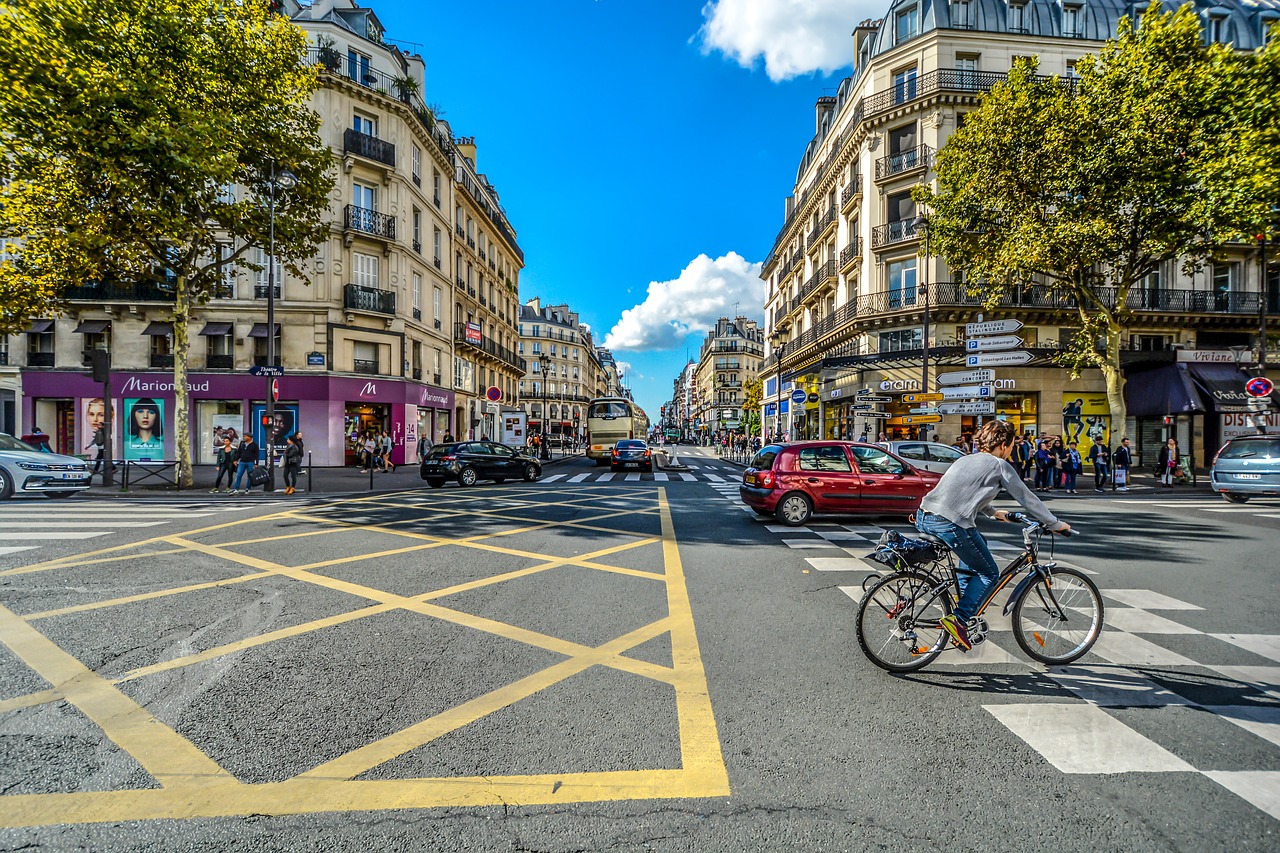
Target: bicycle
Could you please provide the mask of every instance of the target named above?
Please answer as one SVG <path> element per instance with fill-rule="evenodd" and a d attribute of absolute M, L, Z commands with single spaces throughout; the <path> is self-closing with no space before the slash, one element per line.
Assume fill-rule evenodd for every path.
<path fill-rule="evenodd" d="M 957 558 L 943 540 L 930 534 L 921 534 L 929 549 L 886 547 L 873 556 L 896 567 L 890 574 L 870 576 L 864 583 L 865 593 L 858 606 L 856 628 L 859 645 L 870 661 L 886 671 L 900 673 L 918 671 L 932 662 L 948 647 L 951 637 L 939 624 L 942 617 L 952 612 L 958 596 Z M 1002 610 L 1011 617 L 1015 641 L 1030 658 L 1046 665 L 1066 665 L 1085 655 L 1098 639 L 1103 625 L 1104 605 L 1096 585 L 1080 571 L 1039 560 L 1039 541 L 1049 528 L 1021 513 L 1009 513 L 1009 520 L 1023 523 L 1023 552 L 1003 569 L 967 627 L 974 648 L 986 640 L 991 627 L 982 616 L 997 594 L 1019 575 L 1025 573 Z"/>

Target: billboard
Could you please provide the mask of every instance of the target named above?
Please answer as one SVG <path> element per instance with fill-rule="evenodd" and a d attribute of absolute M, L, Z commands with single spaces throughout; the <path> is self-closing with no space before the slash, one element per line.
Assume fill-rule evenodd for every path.
<path fill-rule="evenodd" d="M 145 461 L 160 461 L 164 459 L 165 401 L 149 398 L 125 398 L 124 403 L 122 458 L 126 460 Z"/>
<path fill-rule="evenodd" d="M 1077 441 L 1083 448 L 1092 445 L 1096 437 L 1101 437 L 1106 445 L 1111 446 L 1110 407 L 1106 394 L 1092 393 L 1081 393 L 1073 394 L 1068 392 L 1063 395 L 1063 441 L 1068 444 L 1072 441 Z"/>

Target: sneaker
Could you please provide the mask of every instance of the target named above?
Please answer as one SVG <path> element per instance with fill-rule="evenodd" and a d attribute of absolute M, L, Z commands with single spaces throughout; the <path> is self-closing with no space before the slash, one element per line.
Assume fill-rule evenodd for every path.
<path fill-rule="evenodd" d="M 1128 492 L 1129 488 L 1126 486 L 1121 486 L 1116 490 L 1124 492 Z"/>
<path fill-rule="evenodd" d="M 1096 488 L 1095 487 L 1095 492 L 1101 493 L 1104 492 L 1104 489 L 1100 487 Z"/>
<path fill-rule="evenodd" d="M 220 490 L 216 488 L 212 488 L 209 493 L 212 494 L 218 494 Z"/>
<path fill-rule="evenodd" d="M 966 626 L 957 620 L 954 615 L 949 614 L 940 619 L 940 625 L 952 639 L 958 648 L 965 652 L 971 650 L 973 644 L 969 641 L 968 632 Z"/>

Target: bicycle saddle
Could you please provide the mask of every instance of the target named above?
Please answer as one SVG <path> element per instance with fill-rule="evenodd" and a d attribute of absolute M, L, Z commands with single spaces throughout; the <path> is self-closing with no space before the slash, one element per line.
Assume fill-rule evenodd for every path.
<path fill-rule="evenodd" d="M 931 533 L 925 532 L 918 532 L 919 538 L 941 548 L 948 549 L 951 548 L 946 541 L 939 537 Z"/>

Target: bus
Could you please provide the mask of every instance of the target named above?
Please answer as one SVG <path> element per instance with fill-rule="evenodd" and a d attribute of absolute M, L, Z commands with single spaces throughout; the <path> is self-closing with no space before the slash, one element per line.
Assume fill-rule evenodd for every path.
<path fill-rule="evenodd" d="M 603 397 L 592 399 L 587 408 L 587 440 L 586 455 L 599 466 L 609 461 L 614 444 L 619 440 L 636 438 L 647 439 L 649 431 L 649 421 L 643 410 L 631 400 L 620 397 Z"/>

